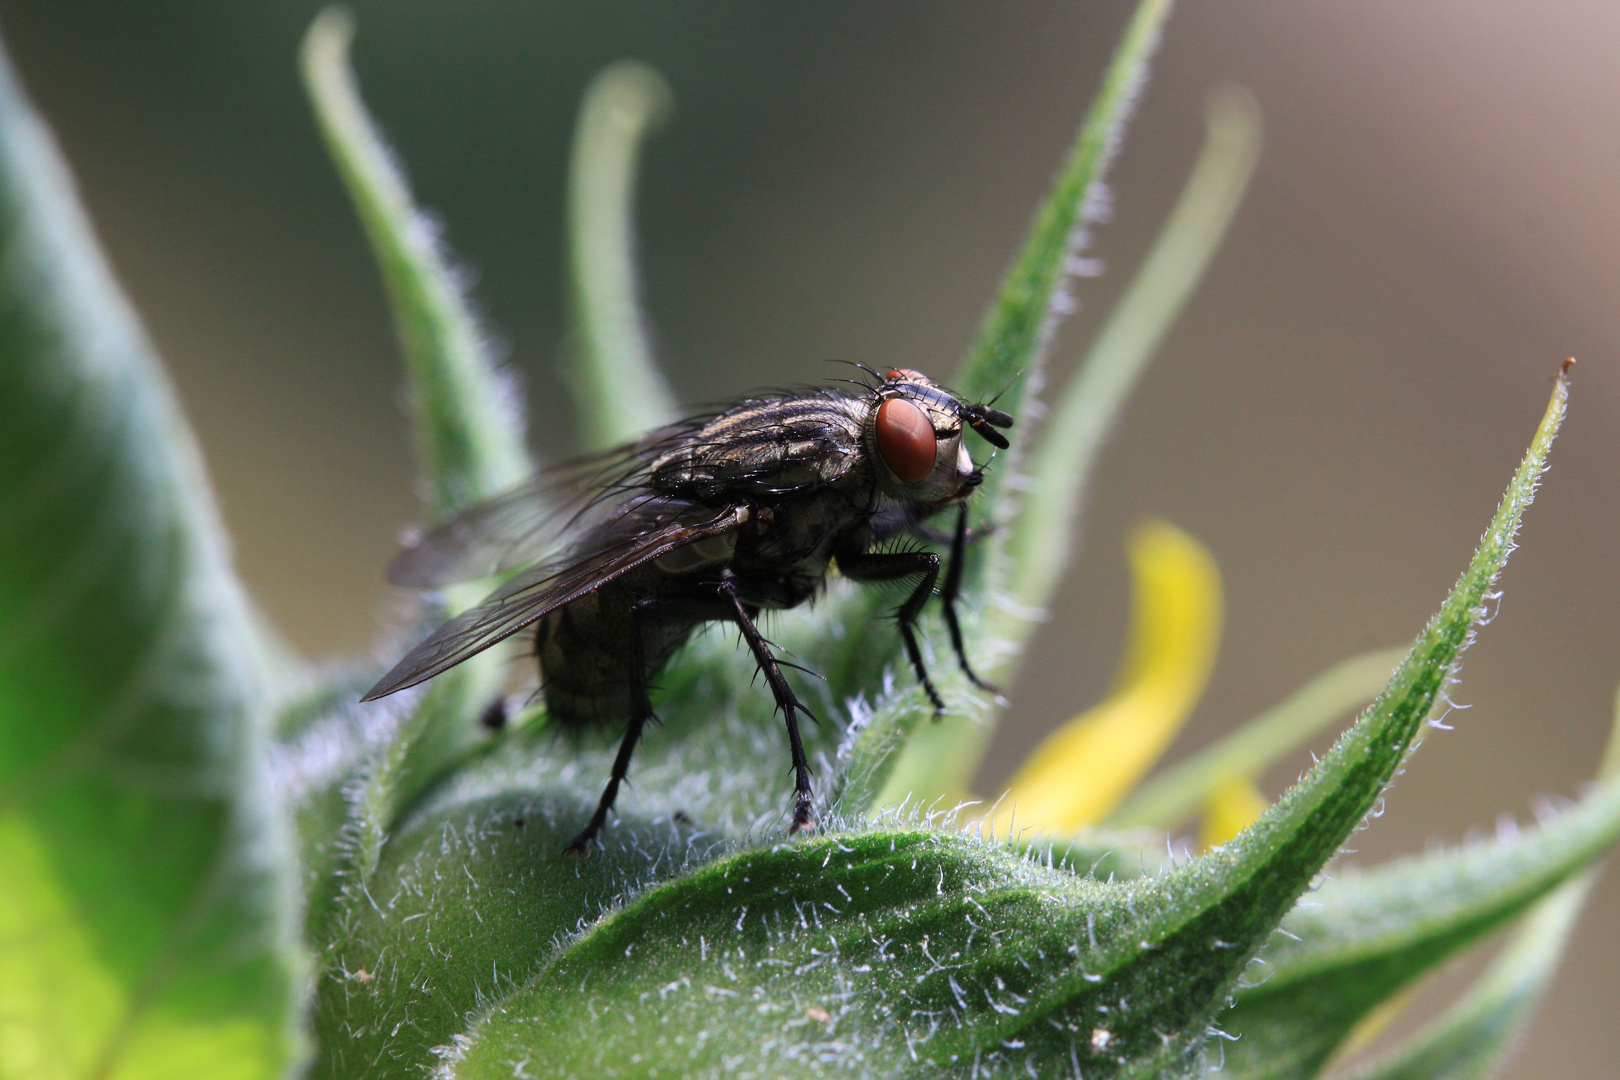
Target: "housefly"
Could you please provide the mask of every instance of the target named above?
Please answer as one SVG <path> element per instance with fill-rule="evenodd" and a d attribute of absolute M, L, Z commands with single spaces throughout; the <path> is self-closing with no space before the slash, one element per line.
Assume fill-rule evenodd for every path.
<path fill-rule="evenodd" d="M 760 395 L 655 430 L 632 444 L 544 471 L 521 488 L 469 509 L 409 544 L 389 566 L 390 581 L 432 588 L 496 573 L 518 571 L 483 602 L 449 621 L 409 653 L 364 696 L 369 701 L 420 684 L 532 625 L 549 719 L 571 729 L 626 724 L 609 779 L 592 817 L 568 849 L 583 854 L 606 821 L 645 725 L 653 718 L 648 684 L 700 624 L 721 620 L 736 624 L 784 716 L 794 775 L 793 833 L 812 823 L 812 790 L 797 717 L 806 711 L 781 672 L 782 665 L 755 625 L 761 610 L 793 608 L 817 596 L 834 561 L 843 576 L 859 582 L 916 581 L 896 614 L 909 662 L 937 711 L 945 706 L 926 669 L 913 625 L 941 575 L 941 557 L 925 550 L 880 550 L 883 544 L 953 506 L 957 516 L 941 597 L 956 660 L 971 681 L 990 691 L 966 661 L 956 610 L 967 527 L 966 500 L 984 477 L 963 444 L 964 427 L 1001 449 L 1013 417 L 987 405 L 970 403 L 908 368 L 847 386 Z"/>

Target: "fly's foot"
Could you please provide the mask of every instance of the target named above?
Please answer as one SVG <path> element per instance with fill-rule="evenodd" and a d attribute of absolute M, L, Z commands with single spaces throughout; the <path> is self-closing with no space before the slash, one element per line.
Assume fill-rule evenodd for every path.
<path fill-rule="evenodd" d="M 970 669 L 964 666 L 963 670 L 970 682 L 980 690 L 990 695 L 998 706 L 1006 707 L 1011 703 L 999 685 L 979 677 Z"/>
<path fill-rule="evenodd" d="M 794 809 L 789 831 L 790 836 L 794 835 L 805 829 L 814 829 L 816 824 L 813 813 L 811 791 L 807 789 L 796 791 Z"/>

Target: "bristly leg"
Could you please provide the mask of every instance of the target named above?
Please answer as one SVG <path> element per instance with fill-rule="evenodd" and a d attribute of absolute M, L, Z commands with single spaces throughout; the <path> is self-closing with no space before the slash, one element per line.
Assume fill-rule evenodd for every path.
<path fill-rule="evenodd" d="M 841 571 L 852 580 L 863 582 L 881 582 L 902 580 L 920 576 L 921 580 L 900 607 L 896 615 L 903 642 L 914 670 L 937 714 L 943 714 L 946 708 L 926 669 L 914 625 L 939 576 L 940 557 L 932 552 L 913 551 L 909 552 L 845 552 L 836 556 Z"/>
<path fill-rule="evenodd" d="M 729 581 L 722 581 L 717 587 L 728 609 L 726 616 L 735 621 L 773 693 L 777 707 L 783 712 L 789 741 L 794 777 L 794 804 L 789 833 L 794 834 L 814 824 L 810 773 L 797 717 L 799 712 L 814 717 L 798 700 L 787 681 L 773 652 L 755 624 L 753 615 L 738 595 L 735 585 Z"/>
<path fill-rule="evenodd" d="M 632 604 L 631 668 L 632 715 L 614 761 L 609 780 L 587 825 L 564 849 L 566 853 L 582 856 L 588 854 L 589 845 L 595 840 L 615 802 L 620 787 L 627 777 L 629 764 L 646 723 L 654 718 L 650 700 L 643 631 L 646 624 L 656 620 L 688 618 L 710 619 L 729 616 L 726 610 L 717 611 L 715 600 L 647 599 Z"/>
<path fill-rule="evenodd" d="M 954 653 L 962 671 L 974 685 L 999 699 L 1003 699 L 1003 693 L 996 685 L 980 678 L 973 670 L 965 654 L 963 638 L 956 609 L 963 575 L 965 550 L 968 537 L 968 508 L 965 502 L 959 505 L 956 525 L 951 541 L 949 563 L 941 593 L 941 600 L 945 619 Z"/>

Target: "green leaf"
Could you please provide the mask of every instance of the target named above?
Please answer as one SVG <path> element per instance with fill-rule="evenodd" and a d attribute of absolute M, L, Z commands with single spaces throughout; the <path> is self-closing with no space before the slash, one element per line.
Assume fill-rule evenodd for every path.
<path fill-rule="evenodd" d="M 635 180 L 640 145 L 645 134 L 662 123 L 673 103 L 668 85 L 655 69 L 637 62 L 621 61 L 602 70 L 588 86 L 577 124 L 568 186 L 569 270 L 574 339 L 571 375 L 582 436 L 587 450 L 604 449 L 632 439 L 676 418 L 674 398 L 652 358 L 640 307 L 633 227 Z"/>
<path fill-rule="evenodd" d="M 993 657 L 980 665 L 1006 686 L 1016 675 L 1018 657 L 1065 570 L 1076 541 L 1079 504 L 1108 429 L 1166 332 L 1181 312 L 1214 255 L 1240 203 L 1259 153 L 1261 124 L 1257 105 L 1243 92 L 1230 89 L 1210 99 L 1205 146 L 1172 213 L 1143 266 L 1086 357 L 1039 436 L 1022 483 L 1001 491 L 993 517 L 1003 527 L 984 541 L 988 581 L 973 641 L 983 642 Z M 896 763 L 877 804 L 894 804 L 911 792 L 923 797 L 968 789 L 994 727 L 974 716 L 956 717 L 917 731 Z M 1078 191 L 1067 170 L 1042 215 L 977 356 L 999 356 L 1013 348 L 1004 339 L 1024 340 L 1007 327 L 1028 327 L 1031 313 L 1010 299 L 1037 295 L 1032 281 L 1043 282 L 1050 305 L 1060 281 L 1051 266 L 1056 226 L 1064 220 L 1055 208 Z M 1155 16 L 1145 3 L 1125 40 L 1071 160 L 1070 171 L 1103 163 L 1082 152 L 1095 144 L 1094 127 L 1119 128 L 1130 96 L 1122 88 L 1132 86 L 1145 59 L 1152 37 L 1143 22 Z M 992 480 L 1025 468 L 1019 457 L 1037 415 L 1031 410 L 1007 458 L 985 474 Z"/>
<path fill-rule="evenodd" d="M 387 291 L 411 384 L 419 456 L 436 516 L 442 517 L 519 484 L 533 469 L 524 446 L 519 394 L 492 359 L 433 225 L 413 204 L 408 185 L 364 107 L 347 55 L 354 27 L 346 12 L 329 9 L 315 19 L 302 46 L 303 75 L 322 134 L 370 239 Z M 497 647 L 424 686 L 381 704 L 354 706 L 340 701 L 282 749 L 283 780 L 296 805 L 304 858 L 308 926 L 319 941 L 342 909 L 340 896 L 365 891 L 391 829 L 408 807 L 485 738 L 475 719 L 500 693 L 509 649 Z M 479 598 L 477 584 L 446 590 L 443 606 L 454 612 Z M 343 690 L 358 698 L 368 680 Z M 443 614 L 438 603 L 427 605 L 430 618 Z"/>
<path fill-rule="evenodd" d="M 949 834 L 911 830 L 830 837 L 738 855 L 659 887 L 589 931 L 528 987 L 502 1001 L 452 1051 L 447 1070 L 454 1077 L 510 1076 L 525 1061 L 558 1076 L 719 1076 L 745 1066 L 757 1075 L 947 1076 L 964 1071 L 1001 1030 L 1017 1030 L 1037 994 L 1077 966 L 1070 947 L 1086 935 L 1085 899 L 1098 895 L 1102 886 L 994 846 Z"/>
<path fill-rule="evenodd" d="M 1274 942 L 1252 974 L 1258 985 L 1239 992 L 1237 1005 L 1220 1023 L 1241 1038 L 1226 1050 L 1226 1073 L 1238 1078 L 1300 1078 L 1316 1076 L 1358 1022 L 1419 977 L 1494 932 L 1593 861 L 1620 837 L 1620 784 L 1610 783 L 1596 790 L 1575 809 L 1542 826 L 1482 844 L 1396 862 L 1327 884 L 1283 923 L 1287 936 Z"/>
<path fill-rule="evenodd" d="M 293 865 L 268 773 L 269 663 L 255 617 L 235 577 L 196 447 L 153 352 L 99 252 L 52 140 L 6 68 L 0 74 L 0 701 L 0 1072 L 32 1077 L 173 1075 L 177 1067 L 216 1077 L 276 1077 L 292 1069 L 302 1054 L 298 998 L 305 968 L 296 941 Z"/>
<path fill-rule="evenodd" d="M 1254 777 L 1279 758 L 1295 749 L 1335 719 L 1375 698 L 1406 653 L 1405 649 L 1375 651 L 1346 660 L 1318 676 L 1288 698 L 1189 759 L 1164 770 L 1140 786 L 1111 813 L 1105 823 L 1110 828 L 1174 828 L 1198 811 L 1210 794 L 1227 781 Z"/>
<path fill-rule="evenodd" d="M 415 209 L 407 183 L 363 105 L 347 55 L 354 25 L 346 11 L 331 8 L 318 15 L 303 42 L 303 75 L 327 147 L 351 195 L 382 272 L 411 381 L 419 457 L 431 488 L 433 509 L 440 518 L 518 484 L 533 470 L 524 446 L 519 394 L 490 360 L 487 341 L 476 325 L 433 224 Z"/>
<path fill-rule="evenodd" d="M 1547 987 L 1593 883 L 1591 873 L 1565 884 L 1534 907 L 1503 951 L 1467 995 L 1390 1055 L 1346 1075 L 1345 1080 L 1485 1080 L 1503 1059 Z"/>
<path fill-rule="evenodd" d="M 654 876 L 678 872 L 709 845 L 691 831 L 621 817 L 602 849 L 583 860 L 561 851 L 595 802 L 509 789 L 500 794 L 455 801 L 412 818 L 392 839 L 362 894 L 349 898 L 341 924 L 325 949 L 325 971 L 318 985 L 314 1021 L 319 1051 L 311 1076 L 347 1080 L 424 1074 L 438 1061 L 434 1051 L 463 1030 L 466 1018 L 534 977 L 575 930 Z"/>
<path fill-rule="evenodd" d="M 746 1062 L 763 1074 L 814 1070 L 825 1074 L 962 1075 L 1079 1071 L 1090 1077 L 1179 1075 L 1194 1067 L 1212 1022 L 1263 943 L 1376 801 L 1435 705 L 1506 556 L 1562 415 L 1567 389 L 1561 377 L 1541 426 L 1469 568 L 1375 704 L 1291 793 L 1230 845 L 1158 876 L 1102 882 L 967 836 L 920 830 L 889 830 L 840 835 L 740 853 L 662 885 L 597 923 L 521 990 L 502 999 L 446 1051 L 449 1076 L 505 1076 L 534 1062 L 559 1075 L 719 1075 Z M 1616 807 L 1605 802 L 1598 816 L 1611 827 Z M 1520 866 L 1512 882 L 1522 892 L 1528 879 Z"/>
<path fill-rule="evenodd" d="M 1492 842 L 1400 861 L 1324 886 L 1313 905 L 1300 907 L 1284 924 L 1289 936 L 1270 953 L 1262 983 L 1240 994 L 1237 1007 L 1224 1022 L 1243 1036 L 1228 1057 L 1228 1072 L 1237 1077 L 1309 1077 L 1345 1051 L 1367 1021 L 1414 980 L 1537 902 L 1509 948 L 1464 999 L 1382 1065 L 1402 1076 L 1422 1076 L 1430 1066 L 1444 1076 L 1480 1076 L 1505 1049 L 1511 1031 L 1522 1022 L 1550 975 L 1590 883 L 1588 875 L 1567 883 L 1620 837 L 1620 723 L 1618 719 L 1596 785 L 1575 809 L 1529 831 L 1504 833 Z"/>

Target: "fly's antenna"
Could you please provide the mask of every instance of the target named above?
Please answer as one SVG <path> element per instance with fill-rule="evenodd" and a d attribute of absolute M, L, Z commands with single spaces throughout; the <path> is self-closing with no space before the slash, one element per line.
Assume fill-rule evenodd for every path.
<path fill-rule="evenodd" d="M 1010 445 L 1006 437 L 997 430 L 1013 427 L 1014 420 L 1011 415 L 986 405 L 965 404 L 960 407 L 960 413 L 964 421 L 984 440 L 999 449 L 1007 449 Z"/>

